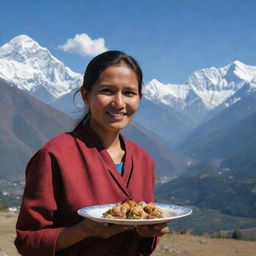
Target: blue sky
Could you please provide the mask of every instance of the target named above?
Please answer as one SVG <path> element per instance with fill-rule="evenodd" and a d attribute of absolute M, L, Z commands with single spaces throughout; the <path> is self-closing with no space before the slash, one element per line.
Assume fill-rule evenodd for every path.
<path fill-rule="evenodd" d="M 17 35 L 25 34 L 31 37 L 41 45 L 48 48 L 51 52 L 55 56 L 76 72 L 83 73 L 87 63 L 93 57 L 89 56 L 82 56 L 78 53 L 66 52 L 58 46 L 65 45 L 68 39 L 74 39 L 76 35 L 86 35 L 93 43 L 97 45 L 96 39 L 101 38 L 101 42 L 105 48 L 113 50 L 122 50 L 135 57 L 143 68 L 145 84 L 155 78 L 164 83 L 183 83 L 191 73 L 199 69 L 213 66 L 220 67 L 227 65 L 237 59 L 249 65 L 256 65 L 256 20 L 255 16 L 256 4 L 255 0 L 123 0 L 25 0 L 0 0 L 0 45 L 4 44 Z"/>

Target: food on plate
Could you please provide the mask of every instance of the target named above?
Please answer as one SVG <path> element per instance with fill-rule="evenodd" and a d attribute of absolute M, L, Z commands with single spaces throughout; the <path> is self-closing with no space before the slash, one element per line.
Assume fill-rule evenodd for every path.
<path fill-rule="evenodd" d="M 152 202 L 147 204 L 143 201 L 137 203 L 133 200 L 129 200 L 123 203 L 118 203 L 113 207 L 104 213 L 103 214 L 104 218 L 119 219 L 148 219 L 163 218 L 163 210 Z"/>

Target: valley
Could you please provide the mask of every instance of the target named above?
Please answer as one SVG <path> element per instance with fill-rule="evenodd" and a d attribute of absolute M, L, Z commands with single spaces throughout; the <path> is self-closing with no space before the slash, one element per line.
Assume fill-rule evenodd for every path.
<path fill-rule="evenodd" d="M 177 232 L 188 230 L 195 235 L 207 233 L 210 237 L 222 232 L 229 234 L 238 229 L 247 231 L 246 239 L 256 239 L 254 229 L 256 225 L 256 162 L 255 158 L 256 150 L 256 67 L 248 65 L 237 60 L 223 67 L 212 67 L 196 71 L 182 84 L 163 84 L 155 79 L 145 85 L 142 101 L 136 119 L 122 132 L 126 137 L 140 145 L 156 160 L 156 201 L 182 205 L 193 208 L 193 214 L 181 221 L 173 222 L 172 227 Z M 23 191 L 26 164 L 39 147 L 58 134 L 72 130 L 81 115 L 83 108 L 79 95 L 73 103 L 73 92 L 81 85 L 82 75 L 74 72 L 57 59 L 45 48 L 26 35 L 22 35 L 15 38 L 0 48 L 0 88 L 1 92 L 0 103 L 0 209 L 18 209 Z"/>

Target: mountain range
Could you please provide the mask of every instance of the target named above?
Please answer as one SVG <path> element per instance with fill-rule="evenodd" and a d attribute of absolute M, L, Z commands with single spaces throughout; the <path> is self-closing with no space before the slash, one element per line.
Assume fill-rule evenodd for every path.
<path fill-rule="evenodd" d="M 0 129 L 0 145 L 1 143 L 0 153 L 1 157 L 0 162 L 0 180 L 6 178 L 11 178 L 16 179 L 20 177 L 24 177 L 24 171 L 27 162 L 34 152 L 48 140 L 58 134 L 72 130 L 75 126 L 76 121 L 72 119 L 66 114 L 55 109 L 25 92 L 13 86 L 9 86 L 5 81 L 0 80 L 1 97 L 0 98 L 0 116 L 1 120 Z M 146 149 L 155 158 L 158 177 L 169 176 L 174 176 L 181 172 L 183 172 L 189 161 L 189 159 L 174 151 L 167 147 L 160 139 L 145 128 L 135 123 L 131 123 L 130 126 L 123 131 L 124 135 L 129 139 L 133 140 Z"/>
<path fill-rule="evenodd" d="M 164 202 L 170 202 L 186 204 L 201 208 L 213 209 L 229 215 L 256 218 L 256 208 L 252 202 L 255 198 L 256 162 L 255 158 L 256 150 L 256 68 L 237 60 L 221 68 L 211 67 L 196 71 L 182 84 L 163 84 L 155 79 L 144 86 L 142 100 L 135 120 L 122 132 L 130 139 L 135 141 L 143 147 L 155 158 L 157 166 L 157 179 L 165 184 L 158 183 L 156 198 Z M 82 75 L 72 71 L 56 58 L 45 48 L 26 35 L 22 35 L 14 38 L 0 48 L 0 87 L 1 91 L 0 104 L 0 116 L 1 120 L 0 131 L 1 154 L 0 173 L 0 178 L 20 174 L 21 168 L 34 151 L 43 143 L 50 138 L 63 131 L 69 130 L 74 124 L 74 120 L 80 116 L 83 106 L 79 93 L 74 99 L 74 93 L 82 83 Z M 238 199 L 239 207 L 232 201 L 234 197 Z"/>
<path fill-rule="evenodd" d="M 42 47 L 36 42 L 26 35 L 21 35 L 12 39 L 12 40 L 0 47 L 0 77 L 5 80 L 10 84 L 12 84 L 20 89 L 27 91 L 37 98 L 47 103 L 50 103 L 75 88 L 81 79 L 81 75 L 72 71 L 50 53 L 46 48 Z"/>
<path fill-rule="evenodd" d="M 237 60 L 221 68 L 212 67 L 199 70 L 195 72 L 182 84 L 163 84 L 155 79 L 144 86 L 142 103 L 140 109 L 136 118 L 136 122 L 146 127 L 153 132 L 161 137 L 172 146 L 176 146 L 196 127 L 213 116 L 249 95 L 251 90 L 256 87 L 256 67 L 247 65 Z M 26 35 L 21 35 L 14 38 L 5 44 L 0 49 L 0 77 L 8 82 L 8 83 L 28 92 L 37 98 L 57 109 L 73 117 L 77 117 L 80 108 L 76 106 L 83 106 L 79 94 L 75 99 L 75 105 L 73 100 L 74 91 L 81 87 L 83 75 L 72 71 L 50 53 L 49 50 L 43 47 Z M 152 122 L 147 116 L 153 117 Z"/>
<path fill-rule="evenodd" d="M 256 67 L 247 65 L 237 60 L 227 66 L 219 68 L 212 67 L 196 71 L 182 84 L 163 84 L 154 79 L 144 86 L 143 92 L 144 96 L 135 120 L 138 125 L 145 127 L 150 131 L 161 138 L 170 148 L 174 148 L 183 154 L 197 159 L 214 158 L 223 159 L 230 156 L 229 151 L 236 153 L 234 148 L 224 145 L 222 135 L 226 138 L 226 134 L 232 130 L 236 130 L 236 125 L 254 113 L 256 109 Z M 74 93 L 80 86 L 82 82 L 82 75 L 72 71 L 50 53 L 48 49 L 41 46 L 31 38 L 26 35 L 19 35 L 0 47 L 0 77 L 9 85 L 20 89 L 49 105 L 67 114 L 73 118 L 77 117 L 83 107 L 79 94 L 74 99 Z M 239 140 L 238 138 L 229 145 L 235 145 Z M 216 141 L 222 141 L 222 145 Z"/>
<path fill-rule="evenodd" d="M 171 150 L 179 151 L 181 155 L 186 155 L 189 159 L 193 158 L 197 161 L 214 158 L 226 161 L 243 150 L 247 150 L 244 141 L 250 141 L 251 133 L 240 134 L 238 128 L 244 125 L 248 129 L 254 127 L 253 114 L 256 110 L 256 67 L 247 65 L 237 60 L 227 66 L 220 68 L 211 67 L 196 71 L 182 84 L 163 84 L 154 79 L 144 86 L 142 101 L 134 123 L 138 130 L 146 127 L 148 132 L 151 131 L 151 137 L 156 136 L 160 142 Z M 79 93 L 74 98 L 74 93 L 80 86 L 82 82 L 82 75 L 72 71 L 50 53 L 48 49 L 41 46 L 31 38 L 26 35 L 19 35 L 0 47 L 0 78 L 8 85 L 23 90 L 46 104 L 67 114 L 74 119 L 79 116 L 83 106 Z"/>
<path fill-rule="evenodd" d="M 0 179 L 15 179 L 24 178 L 24 172 L 27 161 L 32 157 L 33 153 L 49 139 L 71 128 L 74 122 L 70 117 L 33 97 L 27 93 L 15 87 L 10 86 L 4 81 L 0 79 L 0 88 L 1 92 L 0 103 L 0 116 L 1 120 L 0 127 L 0 157 Z"/>

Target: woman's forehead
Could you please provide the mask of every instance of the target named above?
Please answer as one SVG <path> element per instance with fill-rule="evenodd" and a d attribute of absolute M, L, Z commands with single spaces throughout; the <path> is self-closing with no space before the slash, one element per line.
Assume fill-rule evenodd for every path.
<path fill-rule="evenodd" d="M 125 65 L 115 65 L 107 68 L 100 74 L 96 82 L 96 84 L 99 83 L 106 83 L 116 81 L 120 81 L 126 82 L 126 81 L 133 84 L 138 85 L 138 81 L 137 76 L 134 70 L 132 70 L 129 66 Z"/>

